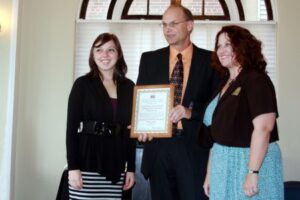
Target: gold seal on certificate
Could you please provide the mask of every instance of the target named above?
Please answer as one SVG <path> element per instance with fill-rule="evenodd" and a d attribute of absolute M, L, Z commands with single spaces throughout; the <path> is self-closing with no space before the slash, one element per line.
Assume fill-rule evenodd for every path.
<path fill-rule="evenodd" d="M 152 135 L 154 137 L 167 138 L 172 136 L 172 123 L 169 119 L 169 113 L 173 106 L 174 86 L 172 85 L 145 85 L 143 86 L 135 86 L 134 91 L 132 115 L 131 126 L 131 130 L 130 137 L 135 138 L 144 133 Z"/>

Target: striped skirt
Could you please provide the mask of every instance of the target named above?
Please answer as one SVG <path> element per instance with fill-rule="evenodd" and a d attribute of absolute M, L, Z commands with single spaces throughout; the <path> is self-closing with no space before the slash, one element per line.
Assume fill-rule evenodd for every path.
<path fill-rule="evenodd" d="M 120 181 L 115 184 L 112 184 L 112 182 L 107 180 L 106 179 L 105 177 L 96 172 L 81 172 L 82 176 L 83 184 L 83 188 L 79 190 L 76 189 L 70 186 L 69 187 L 69 199 L 72 200 L 120 200 L 122 199 L 122 195 L 124 180 L 125 175 L 123 172 L 121 175 Z"/>
<path fill-rule="evenodd" d="M 249 148 L 230 147 L 221 145 L 215 143 L 212 148 L 211 153 L 210 196 L 210 200 L 280 200 L 284 199 L 283 175 L 281 155 L 280 149 L 277 142 L 269 143 L 269 147 L 259 172 L 258 189 L 259 190 L 257 194 L 250 198 L 245 195 L 243 191 L 243 186 L 247 173 L 247 169 L 249 157 Z"/>

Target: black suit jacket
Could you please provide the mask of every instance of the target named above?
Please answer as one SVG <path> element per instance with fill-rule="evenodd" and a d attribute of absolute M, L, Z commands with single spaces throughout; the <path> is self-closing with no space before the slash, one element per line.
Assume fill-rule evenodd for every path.
<path fill-rule="evenodd" d="M 204 107 L 204 106 L 214 90 L 218 83 L 218 79 L 215 72 L 212 69 L 210 65 L 211 59 L 211 52 L 207 50 L 201 49 L 194 45 L 193 46 L 193 53 L 190 71 L 186 88 L 183 98 L 182 105 L 186 107 L 192 107 L 192 116 L 190 120 L 184 119 L 182 121 L 183 128 L 185 135 L 185 139 L 192 145 L 197 143 L 197 131 Z M 169 84 L 169 46 L 158 50 L 143 53 L 141 57 L 139 69 L 139 75 L 137 81 L 137 85 Z M 144 149 L 144 153 L 142 163 L 142 172 L 147 179 L 151 172 L 152 167 L 160 148 L 159 140 L 154 140 L 151 142 L 146 142 Z"/>

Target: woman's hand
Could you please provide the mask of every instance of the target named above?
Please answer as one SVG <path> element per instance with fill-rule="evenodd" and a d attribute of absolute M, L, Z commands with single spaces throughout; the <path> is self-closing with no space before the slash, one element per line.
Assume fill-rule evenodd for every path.
<path fill-rule="evenodd" d="M 276 117 L 276 113 L 266 113 L 257 116 L 252 121 L 254 128 L 251 139 L 250 150 L 250 154 L 249 158 L 248 169 L 252 169 L 259 170 L 262 164 L 264 159 L 267 152 L 270 139 L 270 134 L 273 129 L 275 125 Z M 245 180 L 243 187 L 244 192 L 246 196 L 250 197 L 255 195 L 258 191 L 258 174 L 254 173 L 255 174 L 247 174 Z"/>
<path fill-rule="evenodd" d="M 210 173 L 211 157 L 211 149 L 209 152 L 209 156 L 208 160 L 206 173 L 205 180 L 203 186 L 204 192 L 207 197 L 209 197 L 210 193 Z"/>
<path fill-rule="evenodd" d="M 134 185 L 135 181 L 135 177 L 133 172 L 126 172 L 125 183 L 123 187 L 123 190 L 127 190 L 129 189 Z"/>
<path fill-rule="evenodd" d="M 81 171 L 79 170 L 69 170 L 68 173 L 69 185 L 74 188 L 79 190 L 82 189 L 83 185 L 82 180 Z"/>
<path fill-rule="evenodd" d="M 258 192 L 258 174 L 247 174 L 243 187 L 244 192 L 246 196 L 251 197 L 257 194 Z"/>
<path fill-rule="evenodd" d="M 205 195 L 208 197 L 209 197 L 210 182 L 210 177 L 209 173 L 207 173 L 205 179 L 203 186 Z"/>

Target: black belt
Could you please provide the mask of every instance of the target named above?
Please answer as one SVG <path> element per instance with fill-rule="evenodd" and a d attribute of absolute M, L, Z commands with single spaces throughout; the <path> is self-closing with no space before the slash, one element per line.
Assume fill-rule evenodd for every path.
<path fill-rule="evenodd" d="M 121 135 L 123 131 L 124 126 L 120 124 L 113 124 L 105 122 L 91 121 L 86 121 L 84 122 L 80 122 L 79 128 L 78 129 L 78 133 L 93 134 L 93 135 L 106 136 L 114 136 Z"/>
<path fill-rule="evenodd" d="M 184 134 L 183 129 L 173 129 L 172 134 L 173 137 L 180 137 L 184 136 Z"/>

